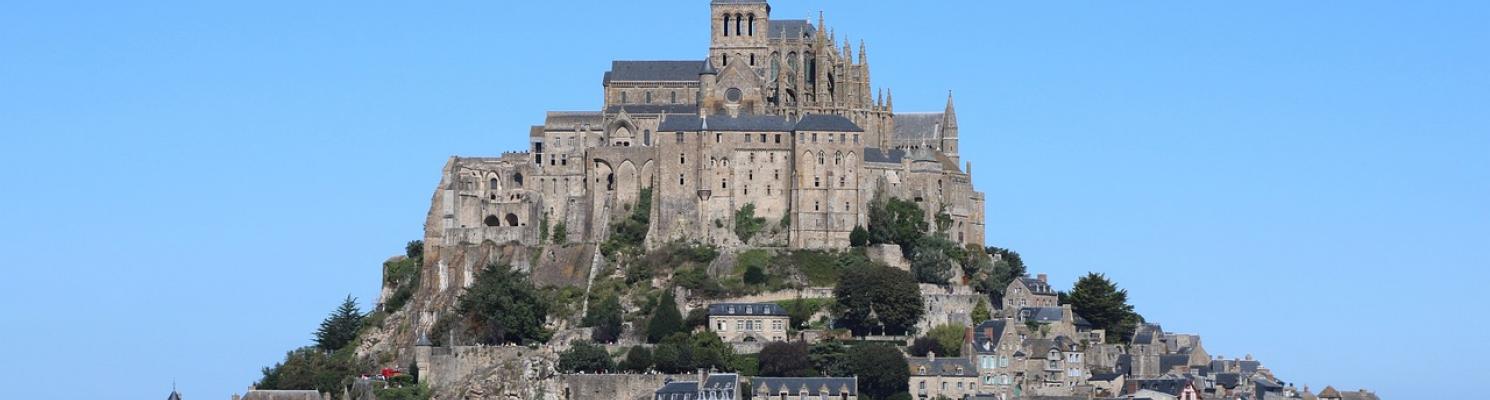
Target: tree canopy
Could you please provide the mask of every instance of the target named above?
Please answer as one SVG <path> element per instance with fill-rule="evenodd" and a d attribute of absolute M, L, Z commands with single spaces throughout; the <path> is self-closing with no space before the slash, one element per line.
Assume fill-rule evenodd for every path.
<path fill-rule="evenodd" d="M 597 373 L 617 370 L 616 366 L 610 356 L 603 347 L 590 342 L 581 341 L 572 344 L 570 348 L 560 353 L 557 369 L 562 372 L 569 373 L 582 372 Z"/>
<path fill-rule="evenodd" d="M 684 331 L 683 317 L 678 310 L 677 304 L 672 290 L 665 290 L 654 309 L 652 317 L 648 321 L 646 333 L 648 343 L 657 343 L 675 333 Z"/>
<path fill-rule="evenodd" d="M 862 394 L 866 394 L 875 399 L 885 399 L 892 395 L 909 391 L 909 369 L 908 364 L 902 353 L 893 346 L 882 344 L 864 344 L 855 346 L 853 350 L 848 353 L 848 363 L 853 374 L 858 377 L 858 389 Z"/>
<path fill-rule="evenodd" d="M 1088 273 L 1077 281 L 1067 296 L 1073 311 L 1087 320 L 1096 328 L 1106 330 L 1106 336 L 1109 343 L 1125 342 L 1131 339 L 1138 324 L 1144 319 L 1133 310 L 1133 306 L 1127 304 L 1127 291 L 1119 288 L 1102 274 L 1096 273 Z"/>
<path fill-rule="evenodd" d="M 469 330 L 480 342 L 488 344 L 546 342 L 551 334 L 542 328 L 549 308 L 525 274 L 506 265 L 492 264 L 476 276 L 476 281 L 460 296 L 456 310 L 467 322 Z"/>
<path fill-rule="evenodd" d="M 911 255 L 911 250 L 929 228 L 923 211 L 915 202 L 892 197 L 887 198 L 881 194 L 877 194 L 870 202 L 869 208 L 868 243 L 873 244 L 891 243 L 899 245 L 906 256 Z"/>
<path fill-rule="evenodd" d="M 323 320 L 315 334 L 316 347 L 326 351 L 334 351 L 342 348 L 354 341 L 361 327 L 364 317 L 356 303 L 356 299 L 349 294 L 339 307 Z"/>
<path fill-rule="evenodd" d="M 611 293 L 596 304 L 590 307 L 582 321 L 582 325 L 592 328 L 591 339 L 597 342 L 604 343 L 614 343 L 621 333 L 622 329 L 622 312 L 617 293 Z"/>
<path fill-rule="evenodd" d="M 815 375 L 808 354 L 808 345 L 804 342 L 778 342 L 767 343 L 759 353 L 759 367 L 761 376 L 780 377 L 806 377 Z"/>
<path fill-rule="evenodd" d="M 924 311 L 919 287 L 908 272 L 879 264 L 870 263 L 849 266 L 844 272 L 833 292 L 837 302 L 838 321 L 841 326 L 849 329 L 859 336 L 877 331 L 890 334 L 901 334 L 907 332 L 918 322 Z"/>

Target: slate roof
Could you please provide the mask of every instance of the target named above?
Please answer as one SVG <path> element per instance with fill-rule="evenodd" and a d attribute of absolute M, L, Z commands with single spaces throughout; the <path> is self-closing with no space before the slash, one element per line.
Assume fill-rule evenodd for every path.
<path fill-rule="evenodd" d="M 997 352 L 1006 324 L 1006 320 L 1000 319 L 982 322 L 974 328 L 973 337 L 973 349 L 980 354 L 993 354 Z"/>
<path fill-rule="evenodd" d="M 697 106 L 692 104 L 672 104 L 639 104 L 611 105 L 606 108 L 606 113 L 617 113 L 624 109 L 627 113 L 634 114 L 659 114 L 663 113 L 672 114 L 696 114 L 697 110 Z"/>
<path fill-rule="evenodd" d="M 718 303 L 714 304 L 710 304 L 708 310 L 708 315 L 712 316 L 721 315 L 754 315 L 777 316 L 787 316 L 786 310 L 782 306 L 772 303 Z"/>
<path fill-rule="evenodd" d="M 773 19 L 768 22 L 769 28 L 769 38 L 779 38 L 784 36 L 790 39 L 803 39 L 805 34 L 808 38 L 817 31 L 806 19 L 791 19 L 781 20 Z"/>
<path fill-rule="evenodd" d="M 701 60 L 692 60 L 680 61 L 668 60 L 664 61 L 658 60 L 635 61 L 621 60 L 612 61 L 611 69 L 604 74 L 604 82 L 623 81 L 673 82 L 684 81 L 699 81 L 698 75 L 705 69 L 705 62 Z"/>
<path fill-rule="evenodd" d="M 893 149 L 885 150 L 873 147 L 865 147 L 863 153 L 863 161 L 868 162 L 895 163 L 901 163 L 905 156 L 905 151 L 902 149 Z"/>
<path fill-rule="evenodd" d="M 1179 396 L 1190 380 L 1182 378 L 1158 378 L 1156 379 L 1136 379 L 1127 381 L 1127 385 L 1134 392 L 1147 389 L 1175 396 Z"/>
<path fill-rule="evenodd" d="M 1258 370 L 1260 366 L 1260 361 L 1252 360 L 1243 360 L 1238 363 L 1240 371 L 1245 374 L 1255 374 Z"/>
<path fill-rule="evenodd" d="M 969 377 L 976 376 L 978 371 L 970 359 L 961 357 L 952 357 L 948 358 L 908 357 L 907 362 L 912 376 L 952 376 Z M 919 372 L 922 367 L 926 369 L 925 373 Z"/>
<path fill-rule="evenodd" d="M 944 119 L 944 112 L 917 112 L 913 113 L 894 113 L 894 132 L 891 140 L 900 141 L 907 141 L 932 140 L 940 138 L 940 125 Z"/>
<path fill-rule="evenodd" d="M 1056 295 L 1055 291 L 1050 286 L 1047 282 L 1042 282 L 1037 278 L 1033 278 L 1027 275 L 1026 275 L 1019 278 L 1023 283 L 1033 294 L 1040 295 Z"/>
<path fill-rule="evenodd" d="M 593 129 L 601 129 L 603 122 L 603 114 L 599 112 L 589 111 L 551 111 L 547 113 L 545 120 L 544 128 L 550 130 L 574 130 L 584 125 L 588 125 Z"/>
<path fill-rule="evenodd" d="M 857 377 L 750 377 L 752 389 L 755 393 L 766 392 L 764 393 L 776 394 L 785 391 L 790 396 L 799 396 L 799 392 L 806 391 L 806 397 L 819 397 L 825 389 L 829 397 L 837 397 L 845 393 L 851 396 L 857 396 Z"/>
<path fill-rule="evenodd" d="M 1217 384 L 1229 389 L 1234 388 L 1241 384 L 1241 379 L 1240 374 L 1234 373 L 1219 373 L 1214 377 Z"/>
<path fill-rule="evenodd" d="M 722 131 L 777 132 L 788 132 L 792 131 L 793 124 L 784 117 L 776 116 L 766 116 L 744 115 L 737 117 L 730 117 L 726 115 L 716 115 L 705 118 L 694 115 L 670 115 L 658 126 L 658 131 L 666 132 L 711 130 Z"/>
<path fill-rule="evenodd" d="M 670 382 L 665 384 L 660 388 L 654 392 L 654 399 L 663 400 L 693 400 L 697 395 L 698 382 L 694 381 L 684 381 L 682 382 Z"/>
<path fill-rule="evenodd" d="M 1160 373 L 1171 371 L 1174 367 L 1187 366 L 1189 361 L 1189 355 L 1181 354 L 1166 354 L 1160 356 Z"/>
<path fill-rule="evenodd" d="M 794 130 L 799 131 L 820 131 L 843 132 L 862 132 L 864 130 L 847 118 L 836 115 L 810 114 L 802 117 L 794 126 Z"/>
<path fill-rule="evenodd" d="M 1025 307 L 1020 310 L 1020 315 L 1027 320 L 1033 320 L 1042 323 L 1052 323 L 1061 321 L 1063 317 L 1063 309 L 1058 307 Z"/>
<path fill-rule="evenodd" d="M 1099 373 L 1097 374 L 1092 374 L 1088 381 L 1110 382 L 1115 380 L 1123 375 L 1119 373 Z"/>
<path fill-rule="evenodd" d="M 1161 326 L 1157 324 L 1142 324 L 1137 327 L 1132 343 L 1148 345 L 1155 344 L 1162 338 L 1163 331 Z"/>
<path fill-rule="evenodd" d="M 704 383 L 700 389 L 702 391 L 733 391 L 739 385 L 739 375 L 732 373 L 720 373 L 716 374 L 711 374 L 706 377 Z"/>

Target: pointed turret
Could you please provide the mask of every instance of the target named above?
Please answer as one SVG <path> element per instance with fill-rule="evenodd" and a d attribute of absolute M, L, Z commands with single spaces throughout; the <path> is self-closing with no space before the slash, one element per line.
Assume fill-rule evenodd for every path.
<path fill-rule="evenodd" d="M 885 104 L 887 111 L 893 113 L 893 89 L 886 89 L 886 95 Z"/>
<path fill-rule="evenodd" d="M 859 63 L 867 66 L 868 62 L 867 57 L 867 53 L 865 43 L 862 38 L 859 47 Z"/>
<path fill-rule="evenodd" d="M 952 161 L 953 165 L 959 164 L 958 141 L 959 132 L 952 93 L 949 89 L 947 102 L 943 117 L 943 124 L 941 142 L 941 151 Z"/>

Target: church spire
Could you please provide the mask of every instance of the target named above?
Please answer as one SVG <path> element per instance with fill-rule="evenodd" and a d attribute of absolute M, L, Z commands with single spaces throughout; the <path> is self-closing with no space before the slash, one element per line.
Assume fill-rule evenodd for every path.
<path fill-rule="evenodd" d="M 859 45 L 859 63 L 866 65 L 868 64 L 867 57 L 867 53 L 864 40 L 862 38 Z"/>
<path fill-rule="evenodd" d="M 950 91 L 949 89 L 947 101 L 944 112 L 944 131 L 951 131 L 955 138 L 957 126 L 957 118 L 955 112 L 953 97 L 951 89 Z"/>

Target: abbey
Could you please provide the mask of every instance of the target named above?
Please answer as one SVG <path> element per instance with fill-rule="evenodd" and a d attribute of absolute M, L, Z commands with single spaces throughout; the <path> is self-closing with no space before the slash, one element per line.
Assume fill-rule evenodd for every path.
<path fill-rule="evenodd" d="M 851 230 L 868 224 L 868 204 L 877 194 L 916 201 L 927 214 L 944 213 L 953 219 L 946 235 L 961 244 L 984 244 L 984 196 L 971 186 L 971 162 L 961 164 L 958 145 L 959 129 L 950 91 L 943 111 L 933 112 L 896 112 L 891 93 L 871 87 L 870 60 L 862 41 L 856 53 L 848 42 L 838 43 L 819 15 L 818 21 L 771 18 L 771 6 L 762 0 L 712 0 L 707 17 L 711 39 L 706 58 L 650 61 L 614 61 L 602 79 L 604 107 L 595 111 L 550 111 L 541 125 L 528 127 L 529 148 L 495 157 L 453 157 L 447 162 L 426 224 L 426 243 L 431 246 L 460 246 L 488 242 L 536 245 L 555 240 L 543 228 L 565 225 L 566 243 L 594 243 L 604 240 L 610 221 L 626 216 L 644 193 L 652 195 L 648 247 L 685 239 L 725 247 L 756 246 L 802 248 L 847 248 Z M 737 212 L 748 205 L 778 234 L 760 236 L 746 244 L 732 231 Z"/>

